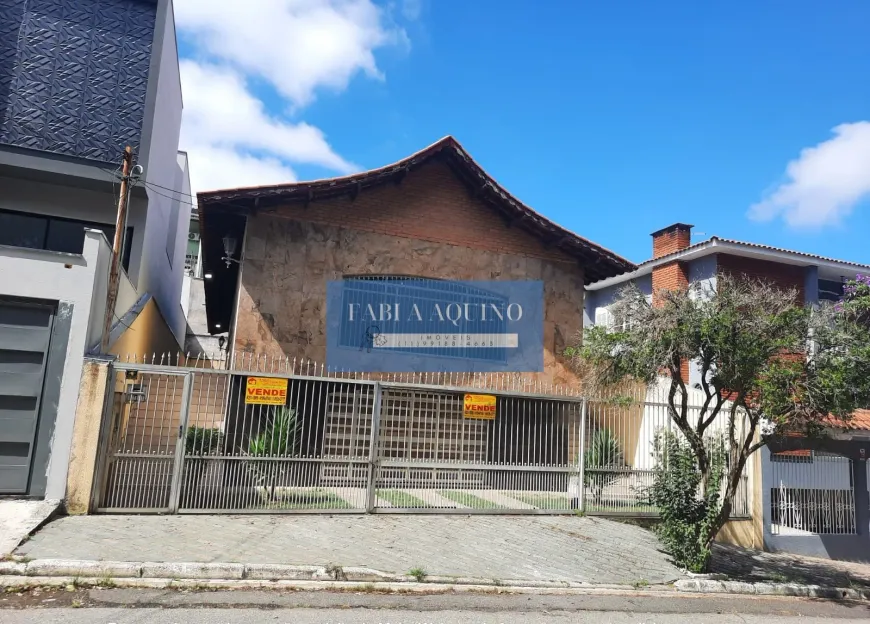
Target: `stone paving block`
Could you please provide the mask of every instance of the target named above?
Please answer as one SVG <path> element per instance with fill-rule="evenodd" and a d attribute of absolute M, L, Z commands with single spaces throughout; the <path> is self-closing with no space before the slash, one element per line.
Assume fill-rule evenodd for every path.
<path fill-rule="evenodd" d="M 239 563 L 207 563 L 185 562 L 146 562 L 141 565 L 143 578 L 212 579 L 243 579 L 245 566 Z"/>

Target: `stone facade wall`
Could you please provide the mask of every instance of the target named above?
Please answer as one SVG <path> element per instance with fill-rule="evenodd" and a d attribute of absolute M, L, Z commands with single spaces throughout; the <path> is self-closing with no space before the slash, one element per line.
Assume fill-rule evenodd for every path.
<path fill-rule="evenodd" d="M 294 206 L 248 218 L 237 314 L 233 341 L 236 352 L 260 353 L 269 356 L 325 360 L 326 282 L 350 275 L 396 274 L 456 280 L 489 280 L 540 279 L 545 283 L 544 382 L 572 384 L 575 380 L 560 354 L 582 328 L 583 300 L 583 271 L 576 259 L 549 247 L 518 227 L 511 227 L 490 207 L 474 198 L 446 166 L 435 162 L 411 174 L 398 186 L 391 184 L 363 191 L 355 200 L 349 196 L 313 203 L 307 208 Z"/>

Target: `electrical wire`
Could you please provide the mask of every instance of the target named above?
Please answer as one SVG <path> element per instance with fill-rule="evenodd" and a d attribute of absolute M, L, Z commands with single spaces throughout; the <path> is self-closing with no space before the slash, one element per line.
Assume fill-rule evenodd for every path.
<path fill-rule="evenodd" d="M 143 180 L 143 185 L 157 195 L 185 204 L 189 205 L 193 207 L 198 207 L 198 204 L 183 200 L 179 198 L 170 196 L 170 195 L 161 192 L 156 189 L 154 184 Z"/>
<path fill-rule="evenodd" d="M 194 198 L 198 195 L 186 193 L 167 187 L 159 185 L 150 181 L 144 180 L 143 183 L 165 190 L 181 195 Z"/>
<path fill-rule="evenodd" d="M 153 187 L 161 188 L 165 188 L 143 180 L 143 185 L 157 195 L 191 206 L 199 210 L 200 208 L 198 204 L 183 200 L 179 198 L 168 195 L 159 191 Z M 252 207 L 226 202 L 220 202 L 220 205 L 240 209 L 238 210 L 249 211 Z M 187 194 L 181 193 L 183 195 Z"/>
<path fill-rule="evenodd" d="M 199 209 L 199 203 L 193 202 L 169 195 L 156 189 L 160 189 L 182 196 L 194 198 L 198 195 L 181 192 L 140 178 L 133 184 L 140 183 L 157 195 L 191 206 L 191 207 Z M 251 207 L 227 202 L 221 202 L 222 205 L 247 211 Z M 102 171 L 111 175 L 114 181 L 118 179 L 117 174 L 119 170 L 112 170 L 101 168 Z"/>

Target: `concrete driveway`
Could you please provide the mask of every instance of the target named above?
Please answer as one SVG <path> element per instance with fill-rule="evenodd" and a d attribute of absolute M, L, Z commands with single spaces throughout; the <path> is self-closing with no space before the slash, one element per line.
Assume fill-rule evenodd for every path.
<path fill-rule="evenodd" d="M 370 567 L 388 573 L 405 574 L 416 568 L 428 575 L 513 580 L 564 581 L 615 584 L 654 584 L 670 582 L 682 576 L 661 551 L 655 536 L 640 527 L 598 518 L 569 516 L 439 515 L 187 515 L 167 516 L 99 515 L 61 518 L 49 524 L 16 551 L 33 559 L 51 558 L 118 561 L 268 563 Z"/>

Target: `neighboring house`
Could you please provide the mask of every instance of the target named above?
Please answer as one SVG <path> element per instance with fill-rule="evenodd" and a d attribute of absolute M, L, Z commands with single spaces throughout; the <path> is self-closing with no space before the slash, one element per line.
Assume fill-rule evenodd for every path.
<path fill-rule="evenodd" d="M 757 244 L 714 237 L 695 243 L 691 242 L 691 225 L 678 223 L 653 233 L 653 258 L 639 264 L 635 270 L 592 283 L 586 287 L 584 326 L 601 325 L 614 326 L 621 321 L 612 314 L 611 306 L 621 290 L 631 283 L 640 289 L 651 302 L 656 291 L 683 288 L 690 283 L 701 283 L 710 288 L 715 288 L 717 276 L 723 273 L 738 274 L 761 278 L 784 287 L 796 289 L 801 302 L 807 305 L 816 305 L 821 301 L 836 301 L 842 297 L 844 282 L 870 270 L 870 266 Z M 688 363 L 683 375 L 691 384 L 700 383 L 698 369 Z"/>
<path fill-rule="evenodd" d="M 870 411 L 858 411 L 848 429 L 832 428 L 828 441 L 808 440 L 792 437 L 771 441 L 771 447 L 762 449 L 756 469 L 760 472 L 759 503 L 754 521 L 760 523 L 757 532 L 766 549 L 842 559 L 870 561 L 870 498 L 868 494 L 867 455 L 870 451 Z M 665 289 L 685 288 L 689 283 L 703 282 L 715 289 L 717 277 L 724 273 L 739 274 L 763 279 L 798 291 L 800 303 L 810 306 L 842 298 L 844 282 L 870 270 L 870 266 L 757 244 L 713 237 L 692 244 L 690 225 L 678 223 L 653 233 L 653 257 L 634 270 L 587 285 L 584 325 L 619 326 L 620 320 L 611 307 L 620 290 L 629 284 L 635 285 L 653 302 L 656 292 Z M 689 361 L 684 367 L 683 376 L 692 387 L 700 383 L 700 371 Z M 648 449 L 639 448 L 634 465 L 642 465 L 649 455 Z M 646 414 L 637 426 L 643 428 L 647 419 Z"/>
<path fill-rule="evenodd" d="M 327 282 L 350 276 L 387 281 L 409 277 L 431 280 L 542 280 L 544 295 L 543 344 L 543 378 L 561 384 L 574 379 L 561 353 L 581 329 L 584 285 L 635 268 L 630 262 L 546 219 L 506 192 L 450 136 L 394 164 L 346 177 L 265 187 L 224 190 L 198 194 L 208 326 L 211 333 L 229 332 L 229 347 L 236 356 L 247 354 L 284 358 L 310 358 L 322 364 L 326 358 L 326 312 Z"/>
<path fill-rule="evenodd" d="M 186 154 L 178 151 L 182 104 L 173 10 L 171 0 L 3 0 L 0 4 L 0 276 L 0 357 L 4 358 L 0 372 L 0 494 L 23 494 L 58 499 L 63 496 L 83 355 L 98 352 L 104 324 L 108 275 L 118 202 L 118 171 L 125 146 L 131 146 L 142 174 L 130 194 L 129 213 L 123 239 L 123 266 L 109 352 L 120 355 L 179 350 L 186 329 L 180 302 L 191 192 Z"/>

